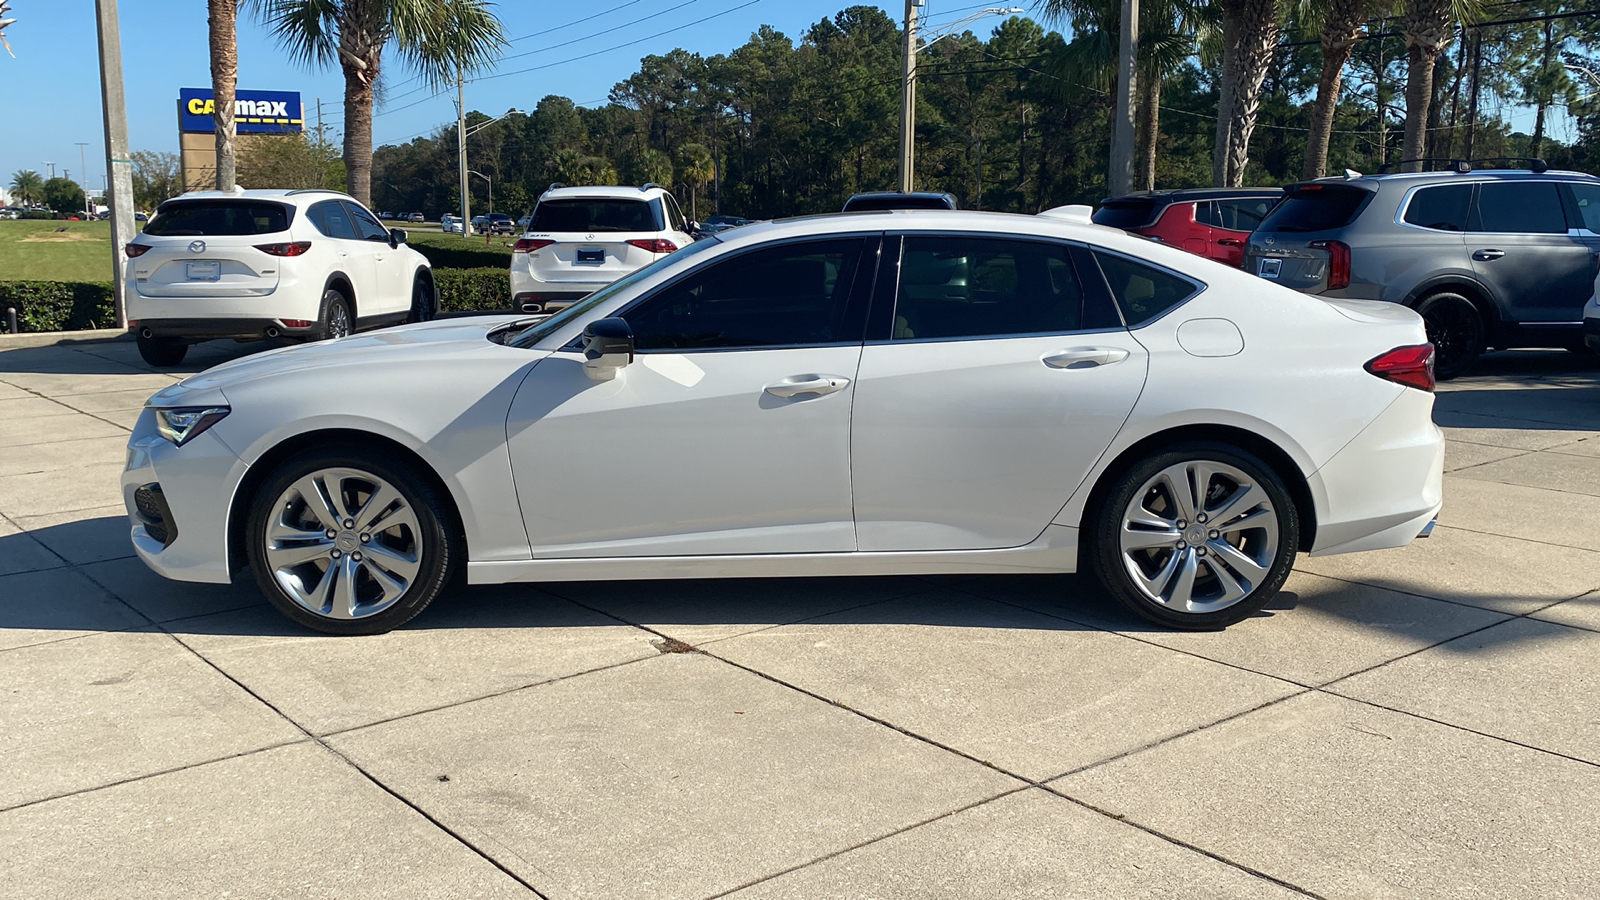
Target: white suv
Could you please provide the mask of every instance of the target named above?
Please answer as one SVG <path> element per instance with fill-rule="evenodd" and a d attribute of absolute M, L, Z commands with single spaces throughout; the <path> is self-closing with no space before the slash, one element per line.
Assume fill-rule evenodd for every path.
<path fill-rule="evenodd" d="M 129 328 L 136 334 L 141 355 L 152 365 L 167 366 L 181 362 L 189 344 L 216 338 L 247 340 L 282 337 L 317 340 L 341 337 L 363 328 L 430 319 L 437 308 L 435 285 L 427 258 L 405 245 L 405 232 L 384 227 L 375 216 L 347 194 L 322 190 L 238 190 L 191 192 L 164 203 L 140 235 L 128 244 L 124 278 Z"/>
<path fill-rule="evenodd" d="M 540 197 L 524 235 L 515 243 L 509 270 L 514 308 L 527 312 L 547 312 L 564 308 L 584 296 L 693 242 L 695 225 L 685 219 L 673 195 L 657 184 L 648 184 L 642 187 L 569 187 L 554 185 Z"/>

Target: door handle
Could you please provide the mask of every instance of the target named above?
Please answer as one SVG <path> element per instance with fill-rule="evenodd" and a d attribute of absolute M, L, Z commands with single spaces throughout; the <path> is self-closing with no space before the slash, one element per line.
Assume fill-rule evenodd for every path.
<path fill-rule="evenodd" d="M 1225 238 L 1216 240 L 1219 245 L 1233 247 L 1242 246 L 1243 242 L 1239 239 Z"/>
<path fill-rule="evenodd" d="M 1472 255 L 1473 261 L 1491 261 L 1501 258 L 1505 255 L 1504 251 L 1497 249 L 1483 249 L 1475 251 Z"/>
<path fill-rule="evenodd" d="M 1091 368 L 1120 362 L 1130 355 L 1128 350 L 1119 348 L 1097 347 L 1081 347 L 1059 351 L 1041 358 L 1044 364 L 1051 367 L 1061 369 L 1072 369 Z"/>
<path fill-rule="evenodd" d="M 765 392 L 781 398 L 789 398 L 802 394 L 815 394 L 820 395 L 834 393 L 848 386 L 850 379 L 839 376 L 811 374 L 804 374 L 789 377 L 765 386 Z"/>

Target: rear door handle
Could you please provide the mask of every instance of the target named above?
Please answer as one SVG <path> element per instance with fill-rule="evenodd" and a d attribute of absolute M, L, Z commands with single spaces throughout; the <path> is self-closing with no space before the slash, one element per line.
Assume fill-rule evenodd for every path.
<path fill-rule="evenodd" d="M 803 394 L 815 394 L 820 395 L 834 393 L 848 386 L 850 379 L 833 375 L 803 374 L 789 377 L 765 386 L 764 391 L 777 397 L 788 398 Z"/>
<path fill-rule="evenodd" d="M 1497 249 L 1482 249 L 1472 253 L 1472 259 L 1476 261 L 1491 261 L 1501 258 L 1505 255 L 1504 251 Z"/>
<path fill-rule="evenodd" d="M 1121 348 L 1099 347 L 1082 347 L 1063 350 L 1041 358 L 1044 364 L 1051 367 L 1061 369 L 1089 368 L 1112 364 L 1122 361 L 1130 355 L 1129 351 Z"/>
<path fill-rule="evenodd" d="M 1225 238 L 1216 240 L 1219 245 L 1233 247 L 1242 246 L 1243 242 L 1239 239 Z"/>

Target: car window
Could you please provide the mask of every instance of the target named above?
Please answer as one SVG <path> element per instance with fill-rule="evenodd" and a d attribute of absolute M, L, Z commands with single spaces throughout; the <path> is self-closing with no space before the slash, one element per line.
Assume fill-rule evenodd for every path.
<path fill-rule="evenodd" d="M 1568 231 L 1557 183 L 1551 182 L 1507 181 L 1482 183 L 1478 185 L 1477 203 L 1469 222 L 1469 230 L 1490 233 L 1537 233 L 1564 234 Z"/>
<path fill-rule="evenodd" d="M 633 330 L 637 351 L 753 348 L 855 342 L 862 340 L 861 325 L 846 325 L 846 310 L 864 241 L 858 237 L 791 244 L 740 254 L 707 266 L 664 288 L 622 315 Z"/>
<path fill-rule="evenodd" d="M 1194 203 L 1194 219 L 1197 224 L 1209 226 L 1216 226 L 1220 224 L 1216 214 L 1216 204 L 1211 201 L 1199 201 Z"/>
<path fill-rule="evenodd" d="M 1273 198 L 1234 198 L 1214 201 L 1215 219 L 1211 224 L 1225 229 L 1248 232 L 1254 231 L 1259 226 L 1274 204 Z"/>
<path fill-rule="evenodd" d="M 1461 231 L 1465 230 L 1473 187 L 1470 183 L 1421 188 L 1412 195 L 1403 217 L 1403 222 L 1425 228 L 1446 231 Z"/>
<path fill-rule="evenodd" d="M 1095 256 L 1127 324 L 1132 329 L 1153 320 L 1198 293 L 1199 288 L 1194 282 L 1171 273 L 1115 254 L 1096 251 Z"/>
<path fill-rule="evenodd" d="M 345 203 L 344 205 L 351 217 L 359 238 L 363 240 L 388 242 L 389 238 L 388 230 L 375 218 L 355 204 Z"/>
<path fill-rule="evenodd" d="M 343 239 L 358 239 L 354 224 L 343 204 L 335 200 L 321 201 L 308 209 L 307 216 L 319 232 L 329 237 Z"/>
<path fill-rule="evenodd" d="M 687 222 L 674 198 L 670 195 L 663 195 L 663 200 L 667 213 L 669 226 L 672 230 L 682 233 L 688 233 Z"/>
<path fill-rule="evenodd" d="M 1264 217 L 1257 230 L 1269 233 L 1317 232 L 1341 228 L 1352 222 L 1370 195 L 1368 191 L 1357 188 L 1346 188 L 1317 184 L 1293 189 Z"/>
<path fill-rule="evenodd" d="M 223 200 L 219 201 L 171 201 L 161 206 L 157 214 L 144 229 L 144 233 L 156 236 L 211 236 L 271 234 L 287 230 L 291 219 L 291 210 L 279 203 Z"/>
<path fill-rule="evenodd" d="M 1066 246 L 1050 243 L 955 236 L 910 236 L 905 239 L 892 335 L 894 340 L 902 340 L 1063 333 L 1081 328 L 1083 293 Z"/>
<path fill-rule="evenodd" d="M 1157 208 L 1156 201 L 1147 199 L 1123 199 L 1106 201 L 1092 214 L 1091 219 L 1095 224 L 1124 229 L 1129 229 L 1147 226 L 1153 222 Z"/>
<path fill-rule="evenodd" d="M 655 232 L 663 229 L 650 203 L 643 200 L 574 198 L 541 201 L 536 208 L 529 231 L 543 233 L 576 232 Z"/>
<path fill-rule="evenodd" d="M 1577 208 L 1584 228 L 1593 233 L 1600 233 L 1600 185 L 1577 183 L 1568 185 L 1573 192 Z"/>

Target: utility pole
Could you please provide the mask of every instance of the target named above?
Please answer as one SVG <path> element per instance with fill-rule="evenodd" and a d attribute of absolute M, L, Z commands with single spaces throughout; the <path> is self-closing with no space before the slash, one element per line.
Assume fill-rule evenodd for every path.
<path fill-rule="evenodd" d="M 55 163 L 47 161 L 44 163 L 48 169 L 48 178 L 52 180 L 55 176 Z"/>
<path fill-rule="evenodd" d="M 1111 165 L 1108 181 L 1109 193 L 1116 197 L 1129 193 L 1133 183 L 1135 131 L 1136 64 L 1138 53 L 1138 0 L 1121 0 L 1121 15 L 1117 83 L 1115 97 L 1114 130 L 1111 151 Z"/>
<path fill-rule="evenodd" d="M 466 144 L 466 132 L 464 102 L 464 72 L 458 64 L 458 143 L 462 236 L 468 236 L 470 227 L 470 207 Z"/>
<path fill-rule="evenodd" d="M 905 43 L 901 132 L 900 191 L 909 192 L 914 189 L 915 99 L 915 85 L 917 57 L 917 19 L 922 0 L 906 0 L 904 27 Z"/>
<path fill-rule="evenodd" d="M 92 210 L 89 199 L 89 193 L 88 172 L 86 162 L 86 142 L 75 142 L 80 148 L 80 158 L 83 187 L 83 191 L 85 195 L 85 212 L 92 216 Z"/>
<path fill-rule="evenodd" d="M 319 96 L 316 100 L 316 133 L 319 146 L 323 141 L 324 137 L 322 127 L 322 102 Z"/>
<path fill-rule="evenodd" d="M 108 203 L 111 209 L 112 279 L 114 291 L 117 326 L 125 329 L 127 322 L 122 273 L 126 259 L 124 245 L 136 235 L 133 213 L 132 175 L 129 148 L 120 41 L 120 33 L 116 0 L 96 0 L 108 184 Z"/>

